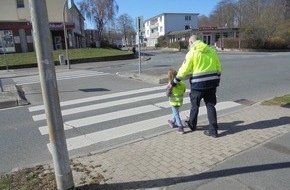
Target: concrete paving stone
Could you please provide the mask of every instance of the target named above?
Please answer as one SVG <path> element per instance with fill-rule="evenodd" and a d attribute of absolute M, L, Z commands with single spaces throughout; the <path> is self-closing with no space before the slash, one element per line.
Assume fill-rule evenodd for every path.
<path fill-rule="evenodd" d="M 179 168 L 180 166 L 179 160 L 177 159 L 174 161 L 170 162 L 170 167 L 172 167 Z"/>
<path fill-rule="evenodd" d="M 159 163 L 161 164 L 161 165 L 167 168 L 168 168 L 172 165 L 170 163 L 172 162 L 163 161 Z"/>
<path fill-rule="evenodd" d="M 161 165 L 158 167 L 158 170 L 164 173 L 168 173 L 171 171 L 169 169 Z"/>
<path fill-rule="evenodd" d="M 140 160 L 140 164 L 146 167 L 150 165 L 150 159 L 146 160 Z"/>
<path fill-rule="evenodd" d="M 148 178 L 152 179 L 156 179 L 157 177 L 157 175 L 150 170 L 148 170 L 144 172 Z"/>
<path fill-rule="evenodd" d="M 204 153 L 201 155 L 205 158 L 209 159 L 210 160 L 214 158 L 213 153 L 214 155 L 214 151 L 213 151 L 209 153 Z"/>
<path fill-rule="evenodd" d="M 154 160 L 150 161 L 150 163 L 152 166 L 158 168 L 156 167 L 160 166 L 160 162 L 158 162 Z"/>
<path fill-rule="evenodd" d="M 146 171 L 148 171 L 147 167 L 146 167 L 142 165 L 138 165 L 137 167 L 140 171 L 144 173 Z"/>
<path fill-rule="evenodd" d="M 158 171 L 157 167 L 156 167 L 152 165 L 148 165 L 147 168 L 148 170 L 154 173 Z"/>
<path fill-rule="evenodd" d="M 184 176 L 192 175 L 192 172 L 189 170 L 193 168 L 192 167 L 190 168 L 186 168 L 182 167 L 181 169 L 180 167 L 181 172 L 185 175 Z"/>
<path fill-rule="evenodd" d="M 164 156 L 160 158 L 162 159 L 162 160 L 168 163 L 172 161 L 172 155 L 169 155 L 169 157 Z"/>
<path fill-rule="evenodd" d="M 136 175 L 136 178 L 137 176 L 139 180 L 144 178 L 145 176 L 146 178 L 146 174 L 143 174 L 145 173 L 139 170 L 135 170 L 135 171 L 132 172 Z"/>
<path fill-rule="evenodd" d="M 172 165 L 169 167 L 167 168 L 171 171 L 170 172 L 175 174 L 176 175 L 177 175 L 182 172 L 180 169 L 180 167 L 176 167 Z"/>
<path fill-rule="evenodd" d="M 159 157 L 158 157 L 155 155 L 154 155 L 150 158 L 153 158 L 151 159 L 159 163 L 162 161 L 165 156 Z"/>
<path fill-rule="evenodd" d="M 191 163 L 202 164 L 203 163 L 202 158 L 197 158 L 195 157 L 193 158 Z"/>
<path fill-rule="evenodd" d="M 213 165 L 217 163 L 215 162 L 214 162 L 210 159 L 204 157 L 202 160 L 204 162 L 208 164 L 209 165 Z"/>
<path fill-rule="evenodd" d="M 157 171 L 155 174 L 157 175 L 159 179 L 167 178 L 169 176 L 167 174 L 161 171 Z"/>
<path fill-rule="evenodd" d="M 202 164 L 197 163 L 193 163 L 191 166 L 191 168 L 193 168 L 197 170 L 198 171 L 202 171 L 206 168 L 201 165 Z"/>

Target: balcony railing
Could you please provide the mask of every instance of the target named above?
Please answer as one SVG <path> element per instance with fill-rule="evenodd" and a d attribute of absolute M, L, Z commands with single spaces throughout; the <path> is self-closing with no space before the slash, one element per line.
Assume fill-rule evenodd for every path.
<path fill-rule="evenodd" d="M 155 38 L 159 37 L 159 32 L 154 32 L 156 33 L 151 33 L 150 36 L 151 37 Z"/>
<path fill-rule="evenodd" d="M 159 23 L 157 22 L 154 24 L 150 25 L 150 29 L 154 28 L 158 28 L 159 27 Z"/>

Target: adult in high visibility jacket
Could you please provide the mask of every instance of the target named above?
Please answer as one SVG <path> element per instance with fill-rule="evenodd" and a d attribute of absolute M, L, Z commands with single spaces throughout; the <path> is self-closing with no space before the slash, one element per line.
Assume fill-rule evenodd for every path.
<path fill-rule="evenodd" d="M 181 67 L 179 68 L 177 76 L 172 80 L 170 85 L 171 87 L 176 85 L 188 75 L 190 74 L 190 77 L 189 81 L 191 85 L 190 99 L 191 101 L 191 107 L 189 119 L 186 123 L 191 130 L 195 132 L 196 128 L 199 108 L 201 100 L 203 99 L 206 105 L 209 123 L 209 129 L 203 132 L 206 136 L 218 137 L 218 131 L 217 116 L 215 106 L 217 101 L 216 98 L 216 90 L 219 85 L 222 68 L 217 54 L 215 50 L 211 47 L 199 40 L 196 35 L 192 35 L 189 39 L 190 50 L 186 55 L 185 59 Z"/>

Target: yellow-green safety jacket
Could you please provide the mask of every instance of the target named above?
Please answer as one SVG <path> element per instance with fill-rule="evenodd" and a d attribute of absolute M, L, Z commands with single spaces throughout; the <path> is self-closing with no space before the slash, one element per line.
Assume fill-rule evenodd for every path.
<path fill-rule="evenodd" d="M 182 106 L 183 102 L 183 98 L 186 88 L 186 86 L 184 82 L 182 81 L 174 87 L 173 86 L 172 91 L 169 97 L 169 102 L 171 106 L 179 107 Z"/>
<path fill-rule="evenodd" d="M 221 73 L 222 69 L 218 56 L 215 50 L 211 47 L 199 40 L 197 40 L 190 48 L 189 52 L 187 53 L 184 61 L 178 72 L 177 76 L 175 78 L 172 82 L 173 86 L 178 83 L 183 79 L 189 74 L 191 75 L 190 78 L 191 89 L 198 90 L 213 88 L 219 86 L 220 78 Z"/>

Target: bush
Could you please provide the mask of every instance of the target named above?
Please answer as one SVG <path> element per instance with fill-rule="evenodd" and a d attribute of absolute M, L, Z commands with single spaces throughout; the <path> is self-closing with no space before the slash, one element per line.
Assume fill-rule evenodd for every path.
<path fill-rule="evenodd" d="M 166 36 L 160 36 L 158 39 L 158 44 L 155 44 L 155 47 L 168 47 L 168 44 Z"/>
<path fill-rule="evenodd" d="M 288 41 L 279 37 L 273 37 L 275 38 L 268 39 L 265 44 L 264 48 L 267 49 L 287 49 L 289 44 L 289 42 L 286 42 Z"/>

